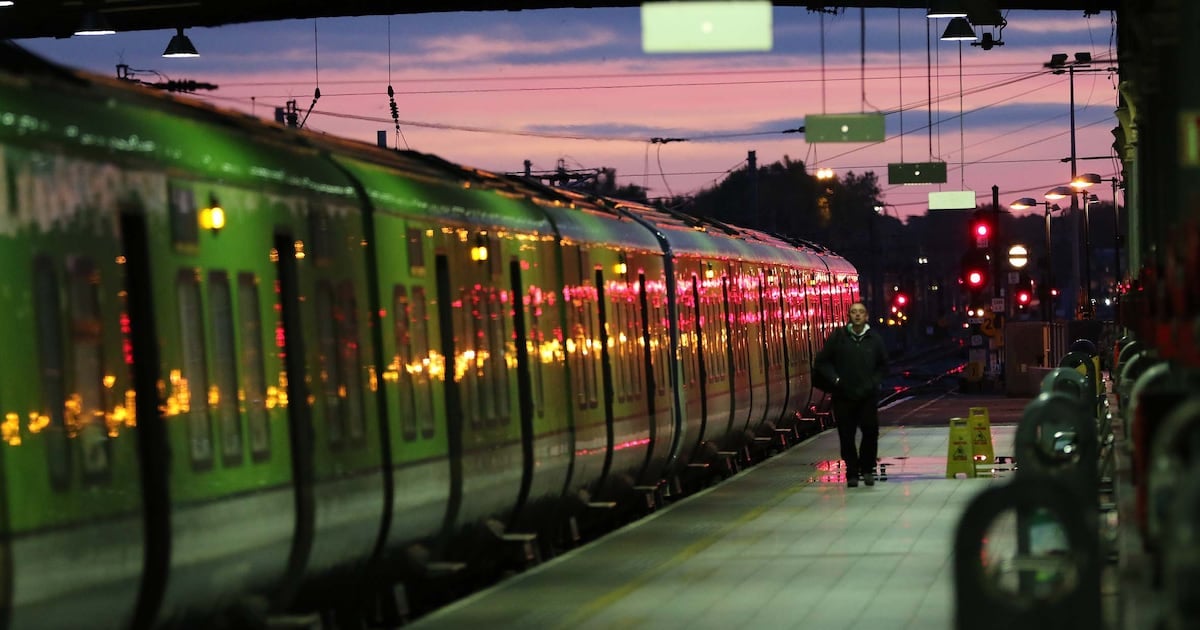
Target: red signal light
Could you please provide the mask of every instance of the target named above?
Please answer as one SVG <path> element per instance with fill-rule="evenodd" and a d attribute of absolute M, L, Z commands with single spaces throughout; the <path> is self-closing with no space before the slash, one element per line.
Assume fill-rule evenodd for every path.
<path fill-rule="evenodd" d="M 1019 291 L 1017 294 L 1017 299 L 1018 303 L 1024 305 L 1029 303 L 1031 299 L 1030 293 L 1026 291 Z"/>
<path fill-rule="evenodd" d="M 895 296 L 895 304 L 899 306 L 904 306 L 907 302 L 907 296 L 901 293 Z"/>
<path fill-rule="evenodd" d="M 968 284 L 973 287 L 978 287 L 982 285 L 984 280 L 982 272 L 976 270 L 968 271 L 967 278 Z"/>
<path fill-rule="evenodd" d="M 975 234 L 979 237 L 987 237 L 989 232 L 989 227 L 986 223 L 977 223 L 974 229 Z"/>

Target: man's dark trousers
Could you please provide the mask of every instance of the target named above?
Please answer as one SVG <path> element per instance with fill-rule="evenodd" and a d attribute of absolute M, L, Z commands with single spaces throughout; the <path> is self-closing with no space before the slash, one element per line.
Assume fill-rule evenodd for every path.
<path fill-rule="evenodd" d="M 832 407 L 840 440 L 841 457 L 845 462 L 848 476 L 857 476 L 874 470 L 877 458 L 879 429 L 877 400 L 873 397 L 857 400 L 834 396 Z M 863 434 L 861 448 L 856 448 L 856 433 L 860 428 Z"/>

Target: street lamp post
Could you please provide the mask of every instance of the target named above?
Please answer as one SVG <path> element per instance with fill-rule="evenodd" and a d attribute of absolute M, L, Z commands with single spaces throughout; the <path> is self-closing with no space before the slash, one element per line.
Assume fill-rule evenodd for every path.
<path fill-rule="evenodd" d="M 1054 312 L 1053 297 L 1054 285 L 1051 228 L 1051 210 L 1060 210 L 1059 206 L 1048 201 L 1039 202 L 1032 198 L 1026 197 L 1017 200 L 1010 204 L 1010 209 L 1021 210 L 1032 208 L 1039 205 L 1044 206 L 1045 210 L 1044 216 L 1045 218 L 1044 225 L 1046 257 L 1045 282 L 1046 289 L 1043 304 L 1043 317 L 1046 322 L 1053 321 Z"/>
<path fill-rule="evenodd" d="M 1121 184 L 1121 178 L 1105 178 L 1095 173 L 1085 173 L 1070 181 L 1070 185 L 1077 190 L 1083 191 L 1104 181 L 1112 182 L 1112 253 L 1117 284 L 1121 282 L 1121 210 L 1117 208 L 1117 186 Z M 1087 242 L 1087 223 L 1084 223 L 1084 241 Z M 1087 198 L 1096 203 L 1097 197 L 1093 195 Z M 1085 203 L 1084 217 L 1087 221 L 1087 207 Z"/>

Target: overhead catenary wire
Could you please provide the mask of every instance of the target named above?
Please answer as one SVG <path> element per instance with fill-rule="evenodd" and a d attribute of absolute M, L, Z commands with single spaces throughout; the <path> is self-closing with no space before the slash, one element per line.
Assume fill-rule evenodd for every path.
<path fill-rule="evenodd" d="M 388 83 L 386 92 L 389 98 L 389 108 L 394 122 L 397 139 L 403 141 L 406 149 L 410 149 L 399 123 L 399 113 L 398 106 L 395 99 L 395 92 L 392 83 L 392 65 L 391 32 L 391 16 L 387 16 L 387 38 L 388 60 Z"/>
<path fill-rule="evenodd" d="M 604 136 L 581 134 L 538 132 L 534 131 L 489 128 L 477 126 L 396 119 L 396 122 L 405 126 L 456 131 L 554 139 L 583 140 L 606 142 L 647 142 L 646 136 Z M 690 136 L 689 140 L 694 142 L 776 135 L 783 133 L 795 133 L 796 128 L 772 131 L 736 132 Z M 1003 88 L 1025 81 L 1050 74 L 1049 70 L 1040 70 L 967 90 L 965 94 L 972 95 Z M 377 122 L 384 122 L 377 117 L 317 110 L 313 112 L 324 117 Z M 953 94 L 939 96 L 932 102 L 917 102 L 904 105 L 894 110 L 881 112 L 886 115 L 927 106 L 955 97 Z M 242 102 L 244 99 L 205 94 L 202 98 L 231 102 Z M 860 150 L 865 147 L 860 147 L 849 152 Z M 912 131 L 921 131 L 923 127 Z"/>

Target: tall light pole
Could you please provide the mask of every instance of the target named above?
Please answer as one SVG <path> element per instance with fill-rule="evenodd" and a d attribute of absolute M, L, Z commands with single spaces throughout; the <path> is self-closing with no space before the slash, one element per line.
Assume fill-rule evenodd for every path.
<path fill-rule="evenodd" d="M 1044 235 L 1045 235 L 1046 264 L 1044 281 L 1045 285 L 1045 297 L 1043 301 L 1043 317 L 1046 322 L 1053 322 L 1054 310 L 1054 284 L 1051 227 L 1051 210 L 1060 210 L 1059 206 L 1048 201 L 1039 202 L 1032 198 L 1024 197 L 1011 203 L 1010 208 L 1016 210 L 1028 209 L 1040 205 L 1045 207 Z"/>
<path fill-rule="evenodd" d="M 1117 201 L 1116 191 L 1120 181 L 1118 177 L 1105 178 L 1095 173 L 1084 173 L 1073 178 L 1070 185 L 1077 190 L 1084 191 L 1094 185 L 1104 182 L 1111 182 L 1112 186 L 1114 214 L 1114 264 L 1116 281 L 1119 285 L 1121 279 L 1120 264 L 1120 214 Z M 1090 253 L 1089 241 L 1087 205 L 1085 201 L 1085 246 Z M 1087 268 L 1085 271 L 1088 275 L 1089 299 L 1090 297 L 1090 255 Z M 1095 195 L 1089 195 L 1088 200 L 1096 200 Z"/>
<path fill-rule="evenodd" d="M 1113 72 L 1114 68 L 1091 68 L 1092 58 L 1089 52 L 1076 52 L 1070 61 L 1066 53 L 1054 53 L 1044 67 L 1051 69 L 1054 74 L 1069 73 L 1069 113 L 1071 182 L 1074 184 L 1078 177 L 1077 166 L 1074 83 L 1074 76 L 1077 71 L 1088 72 Z M 1085 203 L 1084 212 L 1084 257 L 1086 261 L 1084 270 L 1085 282 L 1085 314 L 1091 316 L 1092 308 L 1090 296 L 1090 247 L 1088 241 L 1087 208 Z M 1080 208 L 1077 197 L 1071 193 L 1071 216 L 1076 216 Z"/>
<path fill-rule="evenodd" d="M 1066 53 L 1055 53 L 1044 67 L 1053 69 L 1053 74 L 1061 74 L 1065 71 L 1069 76 L 1069 105 L 1070 155 L 1071 177 L 1072 181 L 1077 177 L 1077 163 L 1076 140 L 1074 82 L 1074 75 L 1077 67 L 1090 67 L 1091 59 L 1091 54 L 1087 52 L 1075 52 L 1073 60 L 1068 61 Z M 1076 199 L 1072 196 L 1071 205 L 1072 214 L 1078 210 L 1078 204 Z"/>

